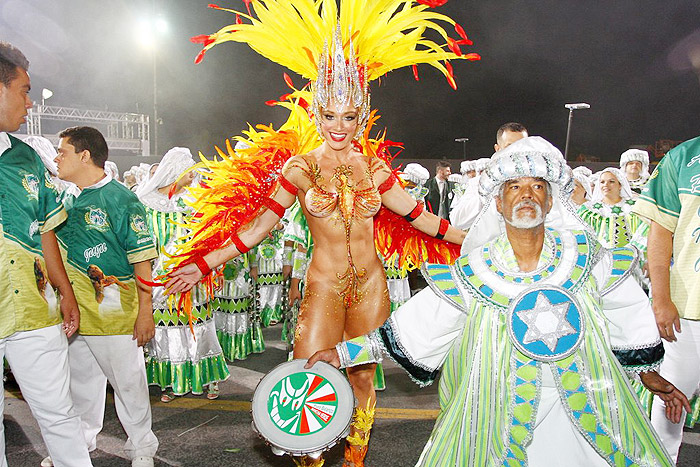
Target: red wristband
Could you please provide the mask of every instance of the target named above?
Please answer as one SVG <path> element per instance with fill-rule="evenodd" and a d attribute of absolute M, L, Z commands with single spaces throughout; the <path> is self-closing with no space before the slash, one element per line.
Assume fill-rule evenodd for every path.
<path fill-rule="evenodd" d="M 265 197 L 262 201 L 264 206 L 271 210 L 281 218 L 285 215 L 285 208 L 279 203 L 273 199 Z"/>
<path fill-rule="evenodd" d="M 387 191 L 392 188 L 396 181 L 396 177 L 392 173 L 386 181 L 381 184 L 378 188 L 380 195 L 385 193 Z"/>
<path fill-rule="evenodd" d="M 422 213 L 424 209 L 424 206 L 422 202 L 417 202 L 417 203 L 413 210 L 409 213 L 403 216 L 408 222 L 412 222 L 416 220 Z"/>
<path fill-rule="evenodd" d="M 435 238 L 442 240 L 444 237 L 450 225 L 448 221 L 446 219 L 442 218 L 441 217 L 438 232 Z"/>
<path fill-rule="evenodd" d="M 238 233 L 234 233 L 231 237 L 231 239 L 234 245 L 238 249 L 241 254 L 247 253 L 250 249 L 249 247 L 245 246 L 245 245 L 240 239 L 237 234 Z"/>
<path fill-rule="evenodd" d="M 295 196 L 296 196 L 298 192 L 298 188 L 295 186 L 284 177 L 284 175 L 280 174 L 279 179 L 280 184 L 282 188 L 283 188 L 291 194 Z"/>
<path fill-rule="evenodd" d="M 194 260 L 194 264 L 198 267 L 203 276 L 207 276 L 211 271 L 211 269 L 205 260 L 203 256 L 197 256 Z"/>

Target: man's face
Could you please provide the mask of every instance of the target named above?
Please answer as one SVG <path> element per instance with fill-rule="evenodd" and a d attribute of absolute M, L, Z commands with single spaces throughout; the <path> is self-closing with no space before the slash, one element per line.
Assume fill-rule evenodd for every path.
<path fill-rule="evenodd" d="M 448 165 L 448 167 L 441 167 L 437 168 L 436 174 L 439 179 L 443 180 L 447 180 L 451 173 L 451 169 Z"/>
<path fill-rule="evenodd" d="M 496 205 L 498 212 L 502 214 L 507 224 L 519 229 L 531 229 L 539 226 L 544 223 L 546 214 L 550 211 L 552 203 L 551 197 L 548 193 L 547 182 L 540 178 L 522 177 L 504 183 L 502 195 L 496 198 Z"/>
<path fill-rule="evenodd" d="M 0 131 L 11 132 L 17 131 L 23 123 L 26 123 L 27 110 L 33 106 L 32 102 L 29 97 L 30 85 L 30 79 L 28 74 L 23 68 L 16 67 L 17 75 L 7 87 L 0 83 Z"/>
<path fill-rule="evenodd" d="M 586 191 L 582 184 L 578 180 L 574 180 L 574 185 L 572 193 L 570 199 L 578 206 L 584 204 L 586 200 Z"/>
<path fill-rule="evenodd" d="M 631 181 L 636 180 L 640 177 L 640 174 L 642 170 L 642 165 L 641 161 L 629 161 L 625 166 L 625 172 L 627 179 Z"/>
<path fill-rule="evenodd" d="M 75 176 L 80 173 L 84 166 L 82 162 L 88 151 L 76 152 L 75 147 L 70 143 L 69 143 L 67 138 L 60 138 L 57 151 L 58 155 L 55 159 L 58 169 L 58 177 L 63 180 L 75 183 Z"/>
<path fill-rule="evenodd" d="M 494 150 L 497 151 L 505 149 L 513 143 L 523 138 L 528 137 L 527 131 L 520 132 L 516 132 L 505 130 L 494 146 Z"/>

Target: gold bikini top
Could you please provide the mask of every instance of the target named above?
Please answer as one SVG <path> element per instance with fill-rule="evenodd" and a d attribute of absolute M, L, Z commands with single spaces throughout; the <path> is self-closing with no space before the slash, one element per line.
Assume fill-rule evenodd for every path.
<path fill-rule="evenodd" d="M 313 186 L 306 192 L 305 204 L 309 213 L 315 217 L 328 217 L 338 208 L 343 219 L 349 221 L 357 216 L 364 218 L 371 218 L 378 212 L 381 206 L 381 196 L 373 181 L 370 169 L 366 169 L 366 177 L 357 183 L 352 178 L 353 166 L 341 165 L 336 168 L 330 181 L 335 187 L 335 191 L 324 188 L 319 184 L 323 179 L 317 164 L 307 160 L 308 170 L 307 175 Z M 363 189 L 358 188 L 358 185 L 369 185 Z"/>

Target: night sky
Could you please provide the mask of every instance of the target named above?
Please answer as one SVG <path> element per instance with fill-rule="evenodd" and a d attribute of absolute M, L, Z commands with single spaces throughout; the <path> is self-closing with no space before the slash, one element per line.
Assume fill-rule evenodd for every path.
<path fill-rule="evenodd" d="M 568 116 L 564 103 L 588 102 L 592 109 L 575 112 L 570 151 L 615 161 L 629 145 L 648 145 L 659 139 L 685 140 L 700 134 L 700 1 L 664 1 L 652 0 L 592 1 L 568 0 L 490 1 L 476 2 L 452 0 L 438 10 L 459 21 L 475 44 L 466 51 L 482 54 L 481 62 L 453 61 L 459 90 L 453 91 L 440 73 L 428 66 L 419 67 L 420 82 L 414 80 L 410 69 L 394 71 L 372 86 L 372 105 L 381 113 L 380 127 L 388 127 L 388 138 L 405 144 L 404 158 L 461 158 L 462 146 L 454 138 L 469 137 L 468 158 L 490 156 L 497 126 L 506 121 L 519 121 L 563 150 Z M 32 99 L 39 100 L 43 86 L 55 92 L 47 105 L 153 113 L 153 70 L 151 54 L 138 43 L 144 34 L 136 32 L 139 20 L 153 15 L 152 1 L 4 0 L 0 4 L 0 38 L 18 46 L 31 61 Z M 243 44 L 227 43 L 213 48 L 200 65 L 193 64 L 200 47 L 188 41 L 191 36 L 213 32 L 235 20 L 229 13 L 208 9 L 206 0 L 156 0 L 155 7 L 170 29 L 158 37 L 157 55 L 160 153 L 177 144 L 211 155 L 213 145 L 240 133 L 249 123 L 283 123 L 285 111 L 263 105 L 288 91 L 281 77 L 285 69 L 262 58 Z M 242 0 L 221 0 L 220 5 L 244 9 Z M 300 77 L 292 75 L 296 85 L 302 85 Z"/>

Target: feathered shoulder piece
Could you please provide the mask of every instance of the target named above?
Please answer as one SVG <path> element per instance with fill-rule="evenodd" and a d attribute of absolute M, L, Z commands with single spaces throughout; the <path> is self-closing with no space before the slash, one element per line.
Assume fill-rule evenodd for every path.
<path fill-rule="evenodd" d="M 210 160 L 200 154 L 201 162 L 192 168 L 202 174 L 202 183 L 198 186 L 189 188 L 187 203 L 194 213 L 186 225 L 192 233 L 190 240 L 178 246 L 178 252 L 168 260 L 167 266 L 170 271 L 177 269 L 212 251 L 228 245 L 233 233 L 240 233 L 243 227 L 255 219 L 263 211 L 267 201 L 273 196 L 279 185 L 279 176 L 284 165 L 290 157 L 307 152 L 321 144 L 313 123 L 303 105 L 303 91 L 298 94 L 286 96 L 287 101 L 278 103 L 291 111 L 288 120 L 276 131 L 272 126 L 260 125 L 243 132 L 244 136 L 236 138 L 238 142 L 234 149 L 230 140 L 226 140 L 225 151 L 216 146 L 217 156 Z"/>
<path fill-rule="evenodd" d="M 382 206 L 374 218 L 374 230 L 375 246 L 378 253 L 388 264 L 396 266 L 403 271 L 411 270 L 419 267 L 426 262 L 444 264 L 452 264 L 460 255 L 460 246 L 428 235 L 416 229 L 402 216 Z M 391 169 L 393 160 L 399 153 L 392 154 L 389 148 L 401 148 L 402 144 L 386 140 L 384 132 L 375 139 L 365 138 L 363 152 L 370 157 L 377 157 L 383 160 L 392 171 L 391 177 L 395 178 L 397 183 L 405 188 L 405 183 L 398 175 L 399 169 Z M 373 114 L 370 122 L 374 123 L 377 114 Z"/>

